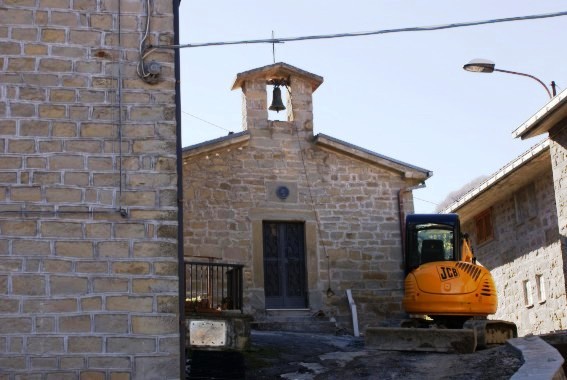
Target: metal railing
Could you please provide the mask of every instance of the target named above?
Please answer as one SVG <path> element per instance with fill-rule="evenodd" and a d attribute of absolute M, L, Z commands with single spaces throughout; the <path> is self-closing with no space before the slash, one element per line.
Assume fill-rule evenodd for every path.
<path fill-rule="evenodd" d="M 229 310 L 240 310 L 242 313 L 243 291 L 243 265 L 237 264 L 226 264 L 220 263 L 191 261 L 185 260 L 186 286 L 186 311 L 191 312 L 205 312 Z"/>

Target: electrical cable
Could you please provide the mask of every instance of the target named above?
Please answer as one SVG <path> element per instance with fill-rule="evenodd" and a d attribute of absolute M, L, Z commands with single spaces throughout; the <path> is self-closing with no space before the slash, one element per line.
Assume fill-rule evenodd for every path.
<path fill-rule="evenodd" d="M 158 45 L 149 47 L 156 49 L 168 49 L 189 48 L 214 46 L 245 44 L 268 43 L 272 44 L 290 42 L 310 40 L 329 39 L 351 37 L 355 37 L 384 34 L 407 32 L 417 32 L 432 31 L 448 29 L 475 26 L 489 24 L 540 19 L 564 16 L 567 16 L 567 11 L 533 15 L 502 18 L 486 20 L 426 26 L 388 29 L 373 31 L 334 34 L 326 35 L 318 35 L 295 37 L 231 41 L 198 43 L 174 45 Z"/>
<path fill-rule="evenodd" d="M 224 130 L 228 132 L 233 132 L 233 131 L 208 121 L 199 117 L 182 110 L 181 111 L 181 112 L 196 119 L 211 125 L 220 129 Z"/>
<path fill-rule="evenodd" d="M 292 129 L 295 133 L 297 140 L 304 173 L 309 195 L 312 210 L 314 214 L 317 227 L 318 235 L 322 245 L 324 254 L 327 260 L 327 265 L 328 287 L 326 293 L 329 298 L 335 295 L 335 294 L 331 286 L 331 279 L 330 258 L 325 245 L 322 232 L 321 224 L 319 219 L 319 215 L 315 207 L 315 204 L 312 192 L 312 188 L 307 171 L 303 150 L 301 146 L 301 142 L 299 134 L 299 128 L 297 127 Z M 291 90 L 287 84 L 284 84 L 287 90 L 290 98 L 290 103 L 292 103 L 292 94 Z"/>
<path fill-rule="evenodd" d="M 146 78 L 150 76 L 150 73 L 146 73 L 144 65 L 144 61 L 147 56 L 156 49 L 149 49 L 145 44 L 149 36 L 150 27 L 151 11 L 151 7 L 150 0 L 146 0 L 146 20 L 144 34 L 140 42 L 139 47 L 139 62 L 137 68 L 137 74 L 142 78 Z"/>

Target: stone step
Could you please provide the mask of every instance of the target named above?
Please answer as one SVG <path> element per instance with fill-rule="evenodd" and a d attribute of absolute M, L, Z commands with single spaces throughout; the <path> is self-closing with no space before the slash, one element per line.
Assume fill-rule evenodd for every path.
<path fill-rule="evenodd" d="M 276 331 L 299 332 L 324 333 L 334 334 L 336 331 L 336 323 L 326 320 L 316 320 L 312 319 L 308 320 L 300 319 L 295 320 L 289 320 L 285 321 L 277 320 L 271 320 L 255 321 L 251 323 L 251 327 L 253 330 L 266 331 Z"/>
<path fill-rule="evenodd" d="M 329 333 L 336 333 L 336 324 L 321 312 L 313 312 L 309 309 L 267 309 L 264 317 L 256 319 L 251 325 L 252 329 L 264 331 L 277 331 L 300 332 Z"/>

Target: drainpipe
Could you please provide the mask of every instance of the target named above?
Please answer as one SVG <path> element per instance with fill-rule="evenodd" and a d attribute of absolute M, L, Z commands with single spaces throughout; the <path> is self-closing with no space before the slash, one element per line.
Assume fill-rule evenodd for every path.
<path fill-rule="evenodd" d="M 420 184 L 415 186 L 402 188 L 398 191 L 398 196 L 399 218 L 401 236 L 402 256 L 402 260 L 405 266 L 405 214 L 403 197 L 404 193 L 413 191 L 414 190 L 427 187 L 424 182 Z"/>
<path fill-rule="evenodd" d="M 186 338 L 185 315 L 185 275 L 184 252 L 183 221 L 183 168 L 181 130 L 181 101 L 180 78 L 180 49 L 174 49 L 175 53 L 175 95 L 176 137 L 176 147 L 177 192 L 178 226 L 177 237 L 178 235 L 178 277 L 179 319 L 179 362 L 180 360 L 179 375 L 180 380 L 185 378 L 186 364 L 186 346 L 185 342 Z M 174 45 L 180 44 L 179 35 L 179 12 L 180 0 L 172 0 L 174 19 Z"/>

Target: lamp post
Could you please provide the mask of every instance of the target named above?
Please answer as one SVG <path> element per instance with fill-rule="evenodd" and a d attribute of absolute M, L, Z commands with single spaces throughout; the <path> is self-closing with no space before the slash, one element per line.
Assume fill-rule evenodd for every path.
<path fill-rule="evenodd" d="M 536 77 L 529 74 L 522 73 L 513 71 L 505 70 L 495 68 L 495 63 L 491 61 L 484 59 L 473 59 L 468 63 L 463 66 L 463 69 L 467 71 L 485 73 L 500 72 L 524 76 L 531 78 L 535 80 L 542 85 L 551 99 L 556 95 L 556 85 L 554 81 L 551 82 L 552 93 L 546 84 Z"/>

